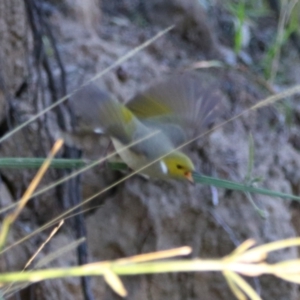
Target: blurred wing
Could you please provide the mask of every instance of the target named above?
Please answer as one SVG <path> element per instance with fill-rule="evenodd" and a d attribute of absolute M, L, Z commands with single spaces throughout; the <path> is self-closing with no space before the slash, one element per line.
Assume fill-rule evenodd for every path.
<path fill-rule="evenodd" d="M 196 129 L 198 133 L 203 132 L 212 122 L 216 115 L 217 104 L 220 102 L 221 96 L 217 90 L 216 84 L 208 84 L 202 81 L 200 77 L 193 73 L 180 74 L 155 84 L 136 96 L 125 105 L 132 111 L 135 116 L 148 126 L 161 129 L 169 138 L 175 146 L 182 144 L 189 138 Z"/>
<path fill-rule="evenodd" d="M 70 99 L 70 104 L 73 112 L 76 118 L 77 124 L 79 131 L 86 131 L 100 133 L 98 132 L 103 132 L 117 139 L 123 143 L 126 144 L 131 142 L 133 134 L 136 130 L 136 126 L 138 121 L 130 111 L 113 97 L 99 88 L 94 84 L 90 84 L 77 91 Z"/>
<path fill-rule="evenodd" d="M 70 104 L 73 112 L 77 120 L 79 131 L 98 132 L 101 130 L 111 137 L 116 139 L 124 145 L 135 143 L 130 146 L 130 150 L 136 154 L 142 155 L 150 159 L 155 154 L 160 154 L 159 150 L 164 154 L 168 152 L 172 149 L 171 145 L 159 134 L 157 128 L 153 131 L 152 129 L 145 126 L 139 121 L 127 107 L 120 103 L 110 95 L 100 89 L 95 84 L 91 84 L 77 91 L 70 99 Z"/>

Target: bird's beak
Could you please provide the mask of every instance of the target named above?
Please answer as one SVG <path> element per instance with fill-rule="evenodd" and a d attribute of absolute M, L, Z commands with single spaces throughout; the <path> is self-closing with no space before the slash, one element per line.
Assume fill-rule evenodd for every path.
<path fill-rule="evenodd" d="M 194 182 L 193 173 L 191 172 L 187 172 L 185 173 L 185 177 L 190 183 L 194 184 Z"/>

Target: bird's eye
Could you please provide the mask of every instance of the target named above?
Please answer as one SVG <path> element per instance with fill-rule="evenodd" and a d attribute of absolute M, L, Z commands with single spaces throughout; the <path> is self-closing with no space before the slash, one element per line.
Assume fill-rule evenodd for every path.
<path fill-rule="evenodd" d="M 181 170 L 182 168 L 183 170 L 183 166 L 179 165 L 177 165 L 177 169 Z"/>

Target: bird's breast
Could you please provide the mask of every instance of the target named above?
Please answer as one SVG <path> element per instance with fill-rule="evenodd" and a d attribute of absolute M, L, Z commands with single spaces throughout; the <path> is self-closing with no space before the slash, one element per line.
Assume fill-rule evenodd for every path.
<path fill-rule="evenodd" d="M 166 177 L 166 170 L 163 170 L 161 163 L 159 161 L 149 165 L 152 161 L 144 155 L 133 152 L 129 147 L 123 144 L 118 140 L 114 138 L 112 138 L 112 142 L 114 146 L 116 151 L 124 162 L 125 163 L 132 169 L 136 171 L 142 169 L 139 173 L 142 173 L 151 177 L 155 177 L 162 178 Z M 143 169 L 141 168 L 146 167 Z"/>
<path fill-rule="evenodd" d="M 145 166 L 146 158 L 142 155 L 137 154 L 132 151 L 131 151 L 129 147 L 121 143 L 119 140 L 112 138 L 112 142 L 114 146 L 116 151 L 124 162 L 131 168 L 134 170 L 141 168 L 144 164 Z"/>

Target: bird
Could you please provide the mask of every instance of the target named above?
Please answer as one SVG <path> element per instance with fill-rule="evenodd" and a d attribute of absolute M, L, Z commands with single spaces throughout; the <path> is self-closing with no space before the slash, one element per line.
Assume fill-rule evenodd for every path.
<path fill-rule="evenodd" d="M 109 136 L 116 151 L 124 163 L 133 170 L 153 178 L 185 180 L 194 183 L 193 175 L 197 174 L 194 162 L 179 148 L 197 133 L 202 132 L 210 126 L 216 117 L 221 97 L 219 92 L 215 85 L 208 85 L 204 83 L 202 78 L 194 73 L 181 73 L 164 78 L 153 83 L 144 90 L 139 92 L 125 104 L 121 103 L 111 94 L 101 89 L 94 83 L 89 83 L 74 93 L 70 100 L 72 110 L 79 125 L 82 130 L 105 134 Z"/>

